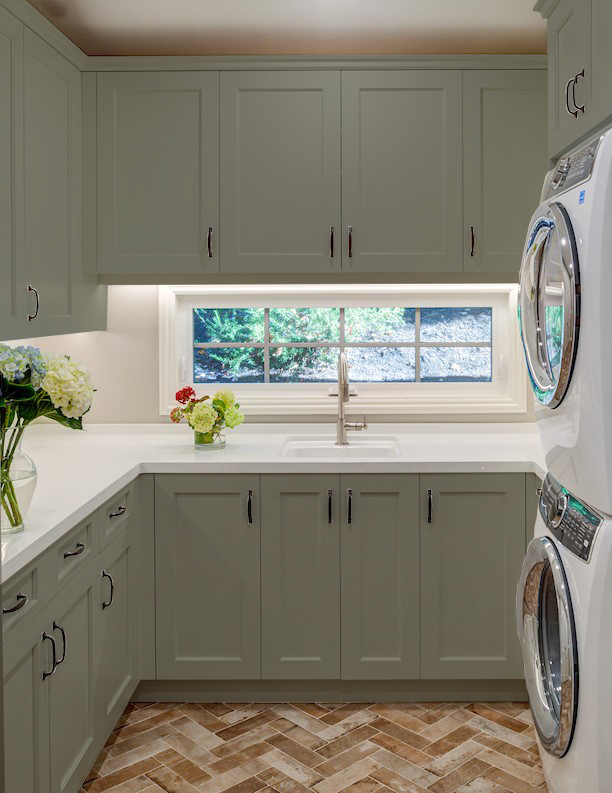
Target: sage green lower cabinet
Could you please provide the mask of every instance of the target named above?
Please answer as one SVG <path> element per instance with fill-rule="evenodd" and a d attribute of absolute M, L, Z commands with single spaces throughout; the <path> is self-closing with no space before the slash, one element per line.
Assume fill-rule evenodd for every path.
<path fill-rule="evenodd" d="M 418 475 L 402 474 L 341 475 L 341 571 L 342 679 L 403 679 L 418 678 L 420 670 L 419 635 L 419 564 Z"/>
<path fill-rule="evenodd" d="M 98 591 L 97 566 L 93 562 L 55 597 L 48 608 L 48 621 L 57 646 L 58 665 L 47 681 L 49 688 L 49 721 L 50 785 L 51 793 L 72 793 L 78 789 L 96 756 L 98 748 L 95 742 L 95 645 L 94 640 L 95 610 Z"/>
<path fill-rule="evenodd" d="M 338 475 L 308 474 L 262 475 L 261 484 L 261 510 L 262 678 L 267 679 L 338 679 L 340 675 L 340 548 L 339 479 Z"/>
<path fill-rule="evenodd" d="M 51 793 L 49 774 L 49 689 L 50 679 L 43 680 L 42 673 L 52 669 L 51 641 L 42 641 L 42 633 L 49 628 L 46 609 L 27 623 L 12 640 L 5 645 L 3 654 L 4 738 L 4 793 Z"/>
<path fill-rule="evenodd" d="M 433 474 L 420 476 L 421 528 L 420 560 L 421 572 L 421 678 L 426 679 L 503 679 L 523 678 L 523 666 L 515 625 L 515 594 L 525 550 L 525 474 Z"/>
<path fill-rule="evenodd" d="M 123 531 L 96 559 L 97 594 L 94 606 L 96 614 L 95 652 L 96 672 L 96 696 L 95 709 L 97 734 L 110 733 L 114 728 L 138 682 L 137 622 L 138 618 L 138 581 L 135 539 L 137 527 L 133 524 Z"/>
<path fill-rule="evenodd" d="M 156 476 L 156 509 L 155 524 L 156 560 L 156 643 L 157 677 L 163 679 L 256 679 L 261 677 L 260 640 L 260 558 L 259 475 L 166 474 Z"/>

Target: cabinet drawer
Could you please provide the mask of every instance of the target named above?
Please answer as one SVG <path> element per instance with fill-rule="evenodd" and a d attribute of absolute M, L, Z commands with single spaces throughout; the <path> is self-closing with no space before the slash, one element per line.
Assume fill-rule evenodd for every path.
<path fill-rule="evenodd" d="M 99 509 L 100 541 L 100 549 L 104 548 L 128 525 L 137 517 L 137 479 L 122 490 Z"/>
<path fill-rule="evenodd" d="M 35 562 L 29 565 L 3 586 L 2 597 L 2 607 L 3 611 L 2 626 L 5 642 L 9 639 L 15 632 L 19 628 L 47 604 L 53 592 L 53 584 L 49 566 L 50 561 L 49 554 L 46 554 Z"/>
<path fill-rule="evenodd" d="M 56 590 L 64 586 L 78 574 L 98 554 L 98 532 L 97 528 L 98 514 L 94 513 L 65 536 L 52 550 L 53 555 L 54 585 Z"/>

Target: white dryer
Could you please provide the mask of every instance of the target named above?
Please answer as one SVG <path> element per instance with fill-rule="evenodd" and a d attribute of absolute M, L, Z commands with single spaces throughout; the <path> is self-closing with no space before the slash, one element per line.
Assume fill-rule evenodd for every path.
<path fill-rule="evenodd" d="M 520 275 L 519 320 L 529 374 L 536 398 L 536 415 L 548 469 L 556 479 L 586 502 L 608 515 L 612 515 L 612 136 L 611 130 L 598 136 L 560 160 L 556 168 L 546 176 L 540 205 L 530 223 Z"/>
<path fill-rule="evenodd" d="M 517 593 L 517 622 L 522 648 L 527 686 L 549 793 L 610 793 L 612 786 L 612 690 L 610 684 L 610 660 L 612 656 L 612 518 L 605 519 L 547 475 L 542 489 L 534 538 L 528 548 Z"/>

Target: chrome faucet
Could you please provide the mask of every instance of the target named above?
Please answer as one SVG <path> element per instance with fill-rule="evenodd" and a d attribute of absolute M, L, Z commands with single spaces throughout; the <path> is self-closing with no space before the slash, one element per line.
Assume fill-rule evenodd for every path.
<path fill-rule="evenodd" d="M 358 431 L 367 429 L 367 423 L 365 415 L 363 422 L 355 422 L 351 423 L 346 421 L 345 412 L 345 404 L 349 402 L 349 383 L 347 358 L 345 352 L 340 352 L 338 359 L 338 406 L 337 429 L 337 436 L 336 445 L 348 445 L 347 434 L 348 430 Z"/>

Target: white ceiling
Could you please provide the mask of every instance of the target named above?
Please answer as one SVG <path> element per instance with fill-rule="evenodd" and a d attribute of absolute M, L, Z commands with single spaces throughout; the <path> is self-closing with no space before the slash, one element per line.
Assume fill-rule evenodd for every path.
<path fill-rule="evenodd" d="M 546 50 L 545 23 L 532 9 L 534 0 L 29 0 L 32 4 L 89 55 L 294 54 L 518 53 L 542 53 Z"/>

